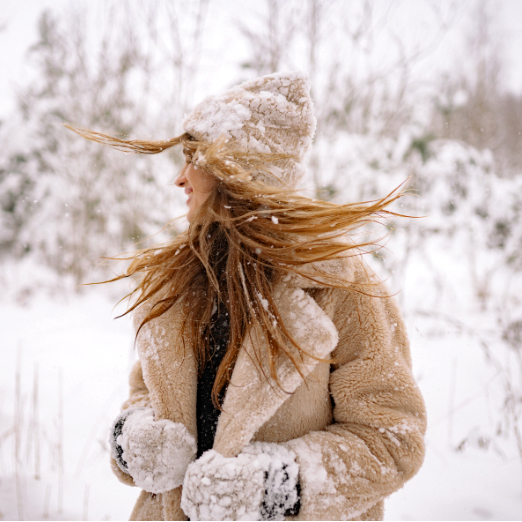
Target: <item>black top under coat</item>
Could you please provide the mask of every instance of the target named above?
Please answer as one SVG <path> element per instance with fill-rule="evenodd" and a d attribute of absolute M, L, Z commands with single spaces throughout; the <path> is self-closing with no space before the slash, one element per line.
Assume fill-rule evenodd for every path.
<path fill-rule="evenodd" d="M 198 445 L 198 458 L 206 451 L 212 449 L 220 413 L 220 410 L 215 407 L 212 400 L 212 392 L 218 369 L 223 359 L 227 349 L 230 332 L 230 322 L 228 313 L 225 307 L 221 305 L 219 310 L 215 315 L 215 321 L 210 329 L 210 336 L 209 345 L 211 356 L 208 360 L 198 381 L 197 392 L 197 405 L 196 409 L 197 421 Z M 226 385 L 221 391 L 219 395 L 219 402 L 221 403 L 226 391 Z"/>

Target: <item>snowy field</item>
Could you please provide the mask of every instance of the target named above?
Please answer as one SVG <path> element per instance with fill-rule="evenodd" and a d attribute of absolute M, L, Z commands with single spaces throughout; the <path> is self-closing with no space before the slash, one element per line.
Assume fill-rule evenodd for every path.
<path fill-rule="evenodd" d="M 133 360 L 133 338 L 128 319 L 112 320 L 116 312 L 113 307 L 124 288 L 90 287 L 78 294 L 65 287 L 49 296 L 49 288 L 56 286 L 51 280 L 33 292 L 27 267 L 20 269 L 4 266 L 0 306 L 2 321 L 2 362 L 0 369 L 0 518 L 7 520 L 116 520 L 127 519 L 138 491 L 120 484 L 112 474 L 108 465 L 107 429 L 126 393 L 126 376 Z M 419 474 L 402 490 L 387 500 L 387 520 L 518 520 L 522 518 L 522 460 L 510 431 L 502 424 L 506 419 L 503 412 L 505 367 L 485 358 L 485 346 L 491 351 L 490 357 L 510 357 L 510 353 L 500 346 L 491 314 L 474 309 L 465 290 L 465 276 L 440 256 L 435 262 L 446 267 L 464 291 L 434 290 L 421 263 L 410 260 L 401 298 L 412 342 L 414 371 L 426 399 L 429 415 L 426 461 Z"/>

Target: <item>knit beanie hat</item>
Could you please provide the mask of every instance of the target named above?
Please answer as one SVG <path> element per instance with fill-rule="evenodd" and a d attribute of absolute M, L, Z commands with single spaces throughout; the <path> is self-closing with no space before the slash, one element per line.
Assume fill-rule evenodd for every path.
<path fill-rule="evenodd" d="M 316 119 L 313 113 L 313 104 L 310 94 L 310 82 L 305 74 L 298 72 L 270 74 L 241 84 L 220 95 L 208 97 L 196 106 L 183 122 L 184 130 L 198 140 L 209 143 L 221 137 L 233 140 L 244 150 L 255 152 L 291 154 L 292 158 L 276 161 L 268 167 L 270 174 L 259 172 L 253 175 L 254 179 L 272 185 L 294 188 L 305 173 L 303 162 L 304 156 L 311 144 L 316 128 Z"/>

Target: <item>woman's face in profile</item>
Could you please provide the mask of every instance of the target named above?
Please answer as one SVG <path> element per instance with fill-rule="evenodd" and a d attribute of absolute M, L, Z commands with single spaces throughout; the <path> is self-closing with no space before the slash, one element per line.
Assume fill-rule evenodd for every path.
<path fill-rule="evenodd" d="M 185 193 L 188 197 L 186 203 L 188 207 L 187 218 L 190 222 L 198 209 L 210 195 L 216 183 L 215 177 L 207 173 L 190 162 L 189 158 L 186 154 L 186 163 L 173 183 L 177 186 L 184 188 Z"/>

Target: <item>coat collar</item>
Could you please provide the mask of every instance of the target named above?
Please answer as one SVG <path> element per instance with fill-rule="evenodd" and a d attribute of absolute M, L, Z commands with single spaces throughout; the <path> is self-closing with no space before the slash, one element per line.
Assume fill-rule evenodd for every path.
<path fill-rule="evenodd" d="M 216 433 L 214 449 L 226 456 L 235 456 L 250 442 L 258 430 L 282 405 L 304 381 L 322 359 L 326 359 L 336 345 L 338 338 L 336 329 L 331 320 L 312 298 L 297 286 L 297 282 L 286 281 L 277 285 L 274 294 L 283 323 L 304 352 L 299 372 L 288 358 L 279 358 L 276 368 L 281 387 L 271 378 L 268 366 L 261 355 L 265 349 L 265 339 L 261 332 L 252 327 L 247 333 L 234 368 L 225 398 Z M 138 352 L 142 364 L 144 379 L 149 390 L 151 403 L 155 410 L 157 418 L 165 418 L 185 424 L 191 433 L 196 435 L 196 416 L 197 372 L 191 344 L 181 336 L 182 305 L 178 304 L 166 313 L 143 327 L 138 338 Z M 139 325 L 147 310 L 135 314 L 135 323 Z"/>
<path fill-rule="evenodd" d="M 301 289 L 292 288 L 286 285 L 282 285 L 274 292 L 283 323 L 306 355 L 301 356 L 293 349 L 294 356 L 301 359 L 300 372 L 288 358 L 280 357 L 276 365 L 276 371 L 280 382 L 280 386 L 271 378 L 266 358 L 262 357 L 266 349 L 264 336 L 253 327 L 248 334 L 239 355 L 230 381 L 217 428 L 214 445 L 214 449 L 225 456 L 235 456 L 250 442 L 260 427 L 272 416 L 303 382 L 321 360 L 326 358 L 335 347 L 338 339 L 337 331 L 331 320 L 312 298 Z"/>

